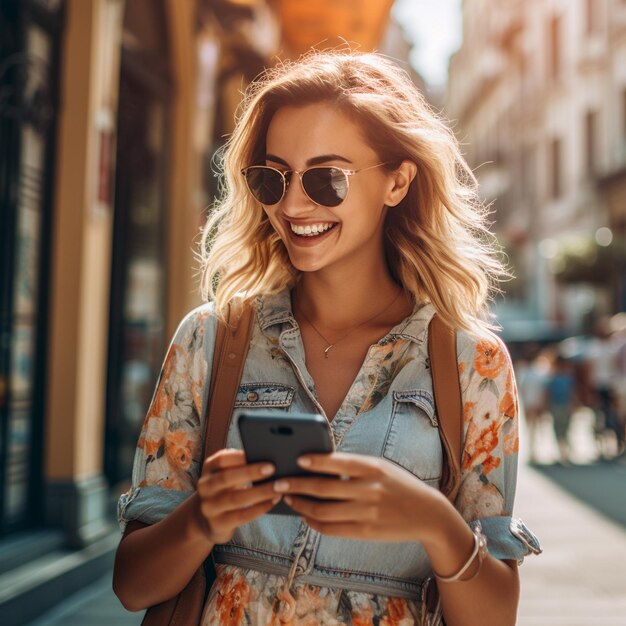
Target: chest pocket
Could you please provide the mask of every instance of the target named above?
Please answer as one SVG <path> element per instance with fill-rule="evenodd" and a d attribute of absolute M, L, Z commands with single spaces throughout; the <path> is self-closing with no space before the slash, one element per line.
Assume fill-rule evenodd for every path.
<path fill-rule="evenodd" d="M 296 388 L 287 385 L 271 383 L 256 383 L 246 383 L 240 385 L 237 394 L 235 404 L 235 408 L 266 408 L 270 409 L 279 408 L 290 408 Z"/>
<path fill-rule="evenodd" d="M 420 390 L 394 391 L 393 402 L 393 411 L 386 437 L 383 452 L 384 457 L 402 467 L 427 483 L 437 486 L 441 473 L 443 455 L 433 397 L 429 392 Z"/>

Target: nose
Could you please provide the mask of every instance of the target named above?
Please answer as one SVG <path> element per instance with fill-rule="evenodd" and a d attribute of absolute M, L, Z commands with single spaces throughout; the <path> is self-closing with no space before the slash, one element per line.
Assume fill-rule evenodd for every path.
<path fill-rule="evenodd" d="M 283 213 L 289 216 L 294 217 L 307 213 L 315 209 L 317 206 L 305 193 L 302 184 L 301 176 L 298 172 L 293 172 L 288 180 L 285 194 L 280 202 Z"/>

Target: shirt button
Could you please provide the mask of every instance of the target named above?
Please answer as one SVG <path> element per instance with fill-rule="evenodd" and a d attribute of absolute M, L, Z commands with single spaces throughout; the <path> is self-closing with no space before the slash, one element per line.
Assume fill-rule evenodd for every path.
<path fill-rule="evenodd" d="M 247 400 L 251 402 L 257 401 L 259 397 L 257 392 L 249 392 L 247 395 Z"/>

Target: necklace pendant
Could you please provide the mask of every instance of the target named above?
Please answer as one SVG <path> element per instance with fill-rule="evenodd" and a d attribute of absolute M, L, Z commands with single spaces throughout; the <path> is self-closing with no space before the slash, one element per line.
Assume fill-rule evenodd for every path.
<path fill-rule="evenodd" d="M 329 358 L 329 352 L 334 346 L 334 344 L 331 344 L 324 350 L 325 358 Z"/>

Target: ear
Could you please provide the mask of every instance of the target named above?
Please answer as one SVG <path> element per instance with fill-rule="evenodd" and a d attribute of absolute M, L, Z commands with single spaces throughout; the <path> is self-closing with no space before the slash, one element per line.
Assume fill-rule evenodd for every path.
<path fill-rule="evenodd" d="M 406 195 L 410 185 L 417 173 L 417 167 L 415 163 L 405 159 L 396 170 L 391 173 L 391 179 L 393 184 L 389 190 L 385 200 L 385 206 L 393 207 L 400 203 Z"/>

